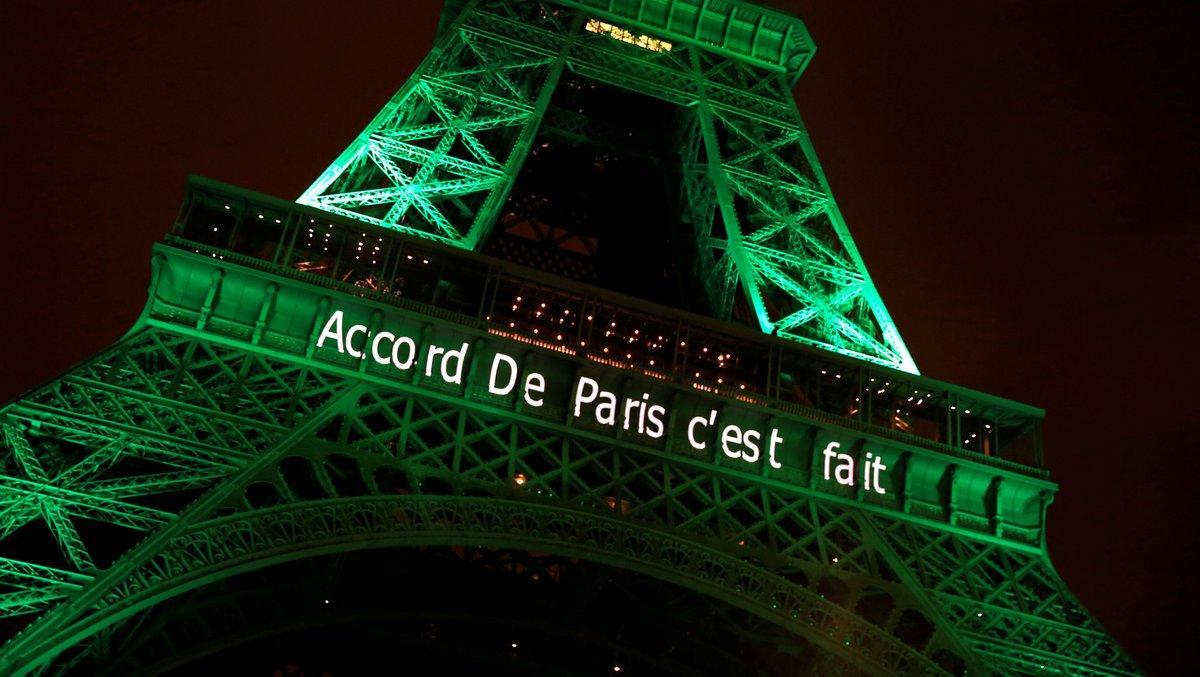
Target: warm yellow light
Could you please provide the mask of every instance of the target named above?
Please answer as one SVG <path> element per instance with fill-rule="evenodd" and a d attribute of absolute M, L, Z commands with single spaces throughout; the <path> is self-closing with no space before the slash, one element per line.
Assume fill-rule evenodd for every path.
<path fill-rule="evenodd" d="M 671 43 L 644 35 L 639 35 L 614 25 L 594 19 L 589 19 L 584 28 L 590 32 L 607 35 L 615 39 L 655 52 L 664 52 L 669 51 L 674 47 Z"/>

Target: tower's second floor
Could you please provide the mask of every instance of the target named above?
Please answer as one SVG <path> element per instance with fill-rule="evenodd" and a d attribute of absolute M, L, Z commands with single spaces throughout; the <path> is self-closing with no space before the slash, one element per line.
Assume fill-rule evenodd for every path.
<path fill-rule="evenodd" d="M 746 472 L 886 510 L 1039 546 L 1046 508 L 1055 490 L 1044 470 L 1041 446 L 1041 410 L 972 390 L 829 353 L 729 323 L 586 284 L 507 261 L 332 216 L 315 209 L 194 177 L 178 220 L 158 252 L 147 318 L 221 334 L 389 383 L 449 393 L 493 407 Z"/>

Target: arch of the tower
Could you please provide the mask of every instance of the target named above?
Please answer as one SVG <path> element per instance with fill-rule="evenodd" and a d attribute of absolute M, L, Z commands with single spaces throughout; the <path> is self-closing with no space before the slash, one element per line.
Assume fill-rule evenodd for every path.
<path fill-rule="evenodd" d="M 200 525 L 155 558 L 110 595 L 110 602 L 72 629 L 71 643 L 83 645 L 113 624 L 151 612 L 160 605 L 171 609 L 179 596 L 207 597 L 205 590 L 219 589 L 227 580 L 255 572 L 340 554 L 395 550 L 448 549 L 462 557 L 494 557 L 496 552 L 519 553 L 517 568 L 526 557 L 551 558 L 563 565 L 584 563 L 606 569 L 611 579 L 616 569 L 686 591 L 710 608 L 739 611 L 760 631 L 808 648 L 797 664 L 843 662 L 872 674 L 932 674 L 961 665 L 948 651 L 937 652 L 937 663 L 903 640 L 925 645 L 930 636 L 894 636 L 863 618 L 863 614 L 883 622 L 895 602 L 877 588 L 860 597 L 858 612 L 840 606 L 828 597 L 847 603 L 850 588 L 833 578 L 820 582 L 819 593 L 748 562 L 665 531 L 656 532 L 615 517 L 597 519 L 596 513 L 518 501 L 427 494 L 315 501 L 227 516 Z M 244 640 L 296 629 L 279 618 L 266 618 L 260 627 L 231 628 L 228 635 L 202 630 L 194 647 L 174 647 L 196 658 L 228 648 L 238 636 Z M 92 652 L 88 660 L 115 667 L 135 656 Z M 388 612 L 411 616 L 421 609 L 399 598 Z M 317 595 L 311 589 L 306 601 L 317 611 L 333 593 Z M 364 561 L 386 570 L 389 557 L 371 554 Z M 588 614 L 586 606 L 571 608 L 571 614 Z M 482 608 L 493 606 L 494 600 L 480 599 Z M 130 631 L 135 636 L 143 631 L 139 623 Z M 321 579 L 310 575 L 308 585 Z M 221 622 L 219 613 L 210 623 Z"/>
<path fill-rule="evenodd" d="M 863 527 L 854 515 L 795 496 L 774 495 L 763 487 L 717 477 L 666 458 L 648 458 L 633 450 L 558 433 L 463 406 L 375 389 L 361 396 L 348 413 L 334 417 L 312 436 L 295 440 L 272 464 L 243 482 L 211 517 L 195 523 L 134 570 L 126 571 L 97 608 L 57 633 L 55 652 L 87 644 L 185 594 L 251 572 L 336 554 L 395 549 L 449 547 L 539 553 L 628 572 L 672 586 L 734 610 L 870 673 L 921 674 L 962 666 L 952 638 L 934 627 L 920 601 L 895 579 L 882 555 L 864 543 Z"/>
<path fill-rule="evenodd" d="M 158 604 L 107 635 L 103 649 L 87 655 L 73 670 L 85 674 L 156 674 L 178 670 L 209 673 L 257 666 L 266 671 L 292 665 L 305 673 L 364 674 L 403 669 L 418 674 L 577 673 L 719 674 L 846 673 L 855 671 L 838 657 L 785 629 L 710 596 L 642 574 L 585 559 L 520 549 L 477 546 L 427 546 L 381 547 L 304 558 L 257 569 L 212 582 Z"/>
<path fill-rule="evenodd" d="M 489 0 L 471 4 L 444 25 L 433 51 L 378 116 L 298 200 L 303 203 L 361 221 L 469 249 L 487 249 L 497 229 L 524 237 L 508 244 L 521 261 L 555 258 L 549 267 L 560 274 L 587 279 L 597 239 L 581 221 L 625 240 L 629 269 L 640 269 L 638 251 L 654 250 L 660 260 L 687 257 L 680 267 L 695 271 L 682 285 L 672 279 L 640 284 L 643 289 L 672 285 L 696 288 L 707 312 L 800 342 L 913 372 L 917 370 L 880 298 L 825 183 L 794 104 L 785 72 L 630 30 L 573 8 L 532 0 Z M 624 203 L 644 217 L 629 195 L 580 195 L 603 187 L 604 180 L 576 181 L 566 204 L 546 205 L 558 198 L 541 191 L 513 191 L 549 132 L 568 132 L 589 143 L 601 142 L 612 111 L 555 105 L 570 84 L 592 81 L 660 101 L 681 111 L 664 131 L 645 104 L 646 126 L 621 132 L 627 142 L 636 140 L 636 132 L 660 134 L 671 141 L 669 151 L 656 150 L 658 171 L 672 176 L 670 219 L 683 226 L 674 242 L 686 238 L 689 246 L 668 248 L 637 225 L 636 215 L 603 218 L 608 205 Z M 583 219 L 565 213 L 597 204 Z M 603 165 L 611 155 L 600 151 L 595 162 Z"/>
<path fill-rule="evenodd" d="M 717 472 L 702 460 L 496 408 L 481 400 L 438 395 L 436 387 L 380 386 L 369 375 L 356 377 L 207 335 L 141 327 L 110 349 L 4 409 L 7 553 L 20 552 L 26 561 L 3 559 L 7 624 L 33 622 L 9 640 L 8 665 L 28 667 L 94 638 L 103 646 L 110 629 L 178 596 L 244 573 L 342 552 L 453 546 L 549 553 L 631 572 L 691 591 L 878 673 L 954 670 L 994 641 L 977 634 L 968 648 L 959 643 L 954 624 L 1008 623 L 998 630 L 1012 636 L 1045 627 L 1026 620 L 1012 625 L 1002 604 L 1032 608 L 1034 597 L 1063 616 L 1047 646 L 1065 645 L 1088 617 L 1065 593 L 1044 593 L 1056 580 L 1042 556 L 960 538 L 828 501 L 796 486 L 738 473 Z M 936 586 L 944 597 L 930 601 L 923 591 Z M 46 549 L 27 538 L 42 534 Z"/>

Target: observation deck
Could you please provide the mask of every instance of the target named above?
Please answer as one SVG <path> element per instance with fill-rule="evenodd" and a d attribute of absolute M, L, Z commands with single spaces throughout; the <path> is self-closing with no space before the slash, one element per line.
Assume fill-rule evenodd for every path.
<path fill-rule="evenodd" d="M 501 260 L 338 217 L 319 210 L 200 177 L 190 177 L 185 203 L 165 244 L 465 326 L 533 346 L 694 389 L 699 392 L 797 416 L 1040 479 L 1046 479 L 1041 439 L 1043 410 L 951 384 L 855 360 L 774 337 L 749 328 L 649 302 Z"/>
<path fill-rule="evenodd" d="M 743 0 L 552 0 L 553 4 L 583 11 L 600 20 L 615 22 L 636 33 L 654 34 L 669 42 L 695 45 L 724 56 L 785 73 L 793 83 L 800 76 L 814 55 L 816 48 L 805 25 L 799 18 L 755 2 Z M 442 29 L 459 14 L 467 0 L 446 1 L 442 19 Z"/>

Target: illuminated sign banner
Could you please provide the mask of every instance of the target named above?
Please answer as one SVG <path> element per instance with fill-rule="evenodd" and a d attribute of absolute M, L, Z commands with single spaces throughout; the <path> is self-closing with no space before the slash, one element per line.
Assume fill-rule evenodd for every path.
<path fill-rule="evenodd" d="M 565 423 L 577 428 L 690 456 L 776 475 L 792 480 L 815 480 L 836 493 L 888 495 L 900 451 L 881 446 L 867 449 L 860 439 L 834 437 L 823 430 L 770 414 L 751 402 L 727 401 L 657 377 L 651 373 L 635 374 L 611 368 L 619 365 L 578 358 L 571 349 L 553 343 L 538 348 L 495 336 L 480 338 L 452 326 L 420 324 L 384 326 L 380 315 L 354 317 L 355 309 L 338 309 L 325 318 L 315 339 L 316 356 L 363 362 L 370 371 L 398 381 L 464 394 L 470 399 Z"/>
<path fill-rule="evenodd" d="M 155 279 L 150 323 L 174 330 L 195 331 L 274 352 L 284 359 L 299 357 L 388 386 L 473 409 L 479 417 L 499 421 L 521 416 L 576 440 L 621 446 L 705 468 L 713 467 L 880 510 L 968 526 L 976 531 L 1037 536 L 1053 484 L 967 458 L 951 449 L 938 452 L 853 420 L 785 403 L 768 402 L 753 392 L 715 389 L 711 383 L 685 381 L 620 362 L 621 354 L 585 354 L 584 337 L 521 335 L 437 308 L 384 303 L 327 292 L 298 281 L 283 280 L 227 264 L 211 256 L 161 246 L 156 249 L 163 262 Z"/>

